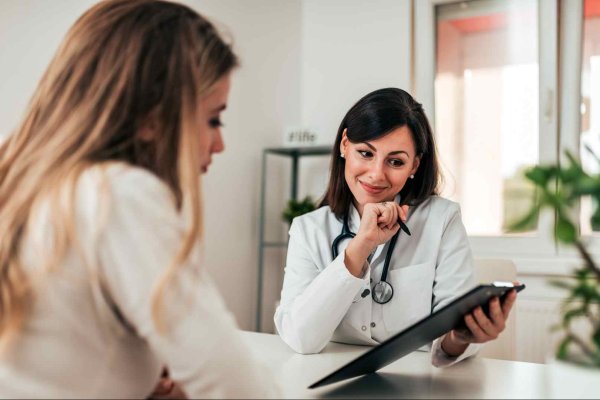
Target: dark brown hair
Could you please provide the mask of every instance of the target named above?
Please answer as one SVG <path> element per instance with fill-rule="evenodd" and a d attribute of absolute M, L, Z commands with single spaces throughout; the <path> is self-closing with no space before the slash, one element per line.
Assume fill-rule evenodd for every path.
<path fill-rule="evenodd" d="M 438 194 L 441 176 L 436 153 L 436 148 L 432 131 L 421 104 L 415 101 L 412 96 L 405 91 L 397 88 L 385 88 L 369 93 L 352 106 L 341 122 L 332 151 L 331 173 L 327 190 L 319 206 L 329 205 L 334 214 L 339 218 L 343 217 L 347 212 L 353 198 L 352 194 L 345 180 L 345 159 L 339 156 L 340 143 L 345 129 L 349 142 L 358 143 L 377 139 L 400 127 L 407 126 L 411 134 L 416 150 L 416 155 L 420 156 L 420 164 L 413 179 L 409 179 L 400 192 L 402 204 L 416 206 L 420 204 L 430 196 Z"/>

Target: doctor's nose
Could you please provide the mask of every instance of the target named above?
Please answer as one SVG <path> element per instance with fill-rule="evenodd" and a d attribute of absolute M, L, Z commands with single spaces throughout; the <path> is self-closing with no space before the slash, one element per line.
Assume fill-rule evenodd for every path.
<path fill-rule="evenodd" d="M 374 180 L 374 181 L 383 180 L 385 176 L 383 163 L 380 163 L 376 162 L 371 165 L 371 167 L 369 171 L 370 178 Z"/>

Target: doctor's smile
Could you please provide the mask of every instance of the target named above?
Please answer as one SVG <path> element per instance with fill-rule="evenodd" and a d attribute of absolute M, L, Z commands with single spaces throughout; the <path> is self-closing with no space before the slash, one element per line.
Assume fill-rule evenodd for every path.
<path fill-rule="evenodd" d="M 379 194 L 383 192 L 390 187 L 388 186 L 379 186 L 371 185 L 367 183 L 360 180 L 357 180 L 364 189 L 366 191 L 371 194 Z"/>

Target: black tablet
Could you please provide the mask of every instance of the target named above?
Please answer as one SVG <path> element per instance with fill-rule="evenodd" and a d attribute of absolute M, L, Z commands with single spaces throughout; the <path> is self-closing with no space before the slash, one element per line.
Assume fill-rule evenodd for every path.
<path fill-rule="evenodd" d="M 315 388 L 354 377 L 375 372 L 402 357 L 429 343 L 453 329 L 464 324 L 464 316 L 478 306 L 482 306 L 486 310 L 490 299 L 494 297 L 503 297 L 513 288 L 519 291 L 525 288 L 523 284 L 516 286 L 509 282 L 495 282 L 491 284 L 479 285 L 432 314 L 410 326 L 318 381 L 309 386 L 309 389 Z"/>

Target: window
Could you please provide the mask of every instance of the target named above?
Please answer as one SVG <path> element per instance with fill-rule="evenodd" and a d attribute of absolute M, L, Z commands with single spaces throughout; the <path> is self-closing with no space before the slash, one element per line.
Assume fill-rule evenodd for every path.
<path fill-rule="evenodd" d="M 600 0 L 585 0 L 583 10 L 583 36 L 581 82 L 581 106 L 580 111 L 581 115 L 580 130 L 580 155 L 582 164 L 585 170 L 591 173 L 598 173 L 600 166 L 595 157 L 600 157 Z M 593 231 L 590 220 L 593 211 L 597 205 L 592 204 L 591 198 L 582 201 L 581 208 L 581 234 L 586 235 L 599 235 L 598 227 Z M 594 155 L 589 150 L 593 151 Z"/>
<path fill-rule="evenodd" d="M 556 0 L 418 0 L 413 3 L 415 18 L 422 25 L 414 31 L 414 95 L 424 106 L 435 132 L 445 179 L 443 195 L 460 203 L 464 222 L 476 256 L 556 254 L 557 249 L 552 237 L 553 215 L 545 213 L 524 232 L 509 232 L 509 226 L 523 215 L 533 200 L 534 189 L 523 177 L 523 170 L 539 163 L 555 163 L 558 159 L 557 93 L 558 73 L 558 4 Z"/>
<path fill-rule="evenodd" d="M 435 119 L 437 142 L 446 180 L 443 195 L 459 202 L 462 207 L 463 220 L 470 235 L 501 235 L 530 208 L 534 196 L 533 188 L 523 176 L 523 170 L 538 163 L 539 117 L 538 101 L 539 85 L 537 4 L 535 0 L 492 1 L 478 1 L 444 4 L 435 7 L 436 28 Z M 538 225 L 532 225 L 529 230 L 536 230 Z"/>

